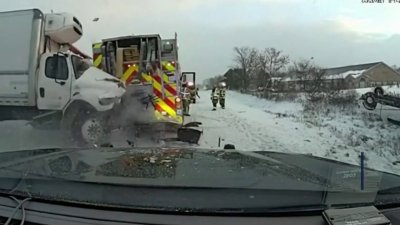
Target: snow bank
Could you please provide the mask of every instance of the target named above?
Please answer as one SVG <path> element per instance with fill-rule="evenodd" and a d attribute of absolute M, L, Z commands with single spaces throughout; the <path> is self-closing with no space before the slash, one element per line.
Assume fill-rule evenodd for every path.
<path fill-rule="evenodd" d="M 301 104 L 299 103 L 289 102 L 285 101 L 277 102 L 269 100 L 259 98 L 255 96 L 251 96 L 231 91 L 233 92 L 229 92 L 229 97 L 228 102 L 231 98 L 233 103 L 235 103 L 235 106 L 240 105 L 244 105 L 248 107 L 259 109 L 264 111 L 265 110 L 275 113 L 283 113 L 292 114 L 300 112 L 303 108 Z"/>

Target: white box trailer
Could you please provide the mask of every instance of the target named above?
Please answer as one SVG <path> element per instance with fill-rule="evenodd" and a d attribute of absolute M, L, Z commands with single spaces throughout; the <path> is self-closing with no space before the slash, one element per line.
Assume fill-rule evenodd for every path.
<path fill-rule="evenodd" d="M 0 12 L 0 120 L 33 120 L 35 125 L 45 122 L 54 122 L 64 128 L 70 129 L 73 136 L 80 141 L 85 142 L 96 141 L 102 133 L 91 134 L 90 131 L 93 126 L 97 126 L 104 130 L 104 116 L 115 108 L 125 91 L 124 83 L 110 75 L 89 65 L 83 58 L 69 51 L 69 47 L 81 37 L 83 33 L 82 25 L 77 18 L 67 13 L 43 14 L 38 8 L 20 11 Z"/>
<path fill-rule="evenodd" d="M 20 11 L 0 13 L 0 25 L 1 29 L 0 36 L 0 105 L 31 106 L 36 106 L 36 94 L 35 89 L 37 80 L 36 77 L 36 71 L 40 57 L 40 52 L 43 52 L 44 44 L 41 37 L 44 20 L 43 15 L 39 10 L 25 10 Z"/>

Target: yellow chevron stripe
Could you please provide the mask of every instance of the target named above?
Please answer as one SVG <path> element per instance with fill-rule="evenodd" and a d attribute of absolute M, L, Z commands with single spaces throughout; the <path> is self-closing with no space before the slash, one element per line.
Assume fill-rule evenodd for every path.
<path fill-rule="evenodd" d="M 139 70 L 137 65 L 135 64 L 131 66 L 125 71 L 125 72 L 121 78 L 122 81 L 124 81 L 128 80 L 130 76 L 131 76 L 133 72 L 137 72 Z"/>
<path fill-rule="evenodd" d="M 102 60 L 102 55 L 100 55 L 95 59 L 94 64 L 94 66 L 97 67 L 101 64 Z"/>
<path fill-rule="evenodd" d="M 98 49 L 101 48 L 102 44 L 101 42 L 99 43 L 94 43 L 93 46 L 94 49 Z"/>
<path fill-rule="evenodd" d="M 157 120 L 166 121 L 178 124 L 182 124 L 183 122 L 183 117 L 181 116 L 177 116 L 173 118 L 171 117 L 172 118 L 167 118 L 160 113 L 161 112 L 155 111 L 155 116 Z"/>
<path fill-rule="evenodd" d="M 164 102 L 164 100 L 160 98 L 158 98 L 156 103 L 155 104 L 159 105 L 163 110 L 164 111 L 171 117 L 176 119 L 177 115 L 175 109 L 172 108 Z M 153 84 L 153 88 L 159 91 L 160 92 L 162 92 L 162 87 L 160 83 L 155 79 L 152 79 L 152 77 L 148 75 L 144 77 L 146 81 L 150 82 L 151 80 Z M 172 94 L 167 91 L 170 95 Z M 171 99 L 173 101 L 175 101 L 174 97 L 173 100 Z M 178 121 L 179 123 L 179 120 Z"/>
<path fill-rule="evenodd" d="M 169 79 L 168 74 L 167 76 L 164 72 L 163 74 L 163 77 L 164 83 L 169 83 Z"/>
<path fill-rule="evenodd" d="M 171 72 L 175 71 L 175 67 L 169 62 L 167 61 L 163 61 L 162 64 L 167 70 Z"/>
<path fill-rule="evenodd" d="M 176 96 L 171 93 L 172 92 L 167 91 L 169 90 L 165 88 L 164 90 L 165 90 L 166 97 L 173 97 L 171 96 L 175 97 Z M 167 84 L 170 86 L 176 90 L 176 84 Z"/>
<path fill-rule="evenodd" d="M 170 116 L 174 117 L 176 116 L 176 112 L 175 109 L 174 109 L 169 106 L 161 99 L 159 99 L 160 104 L 164 104 L 166 106 L 160 105 L 161 106 Z M 161 84 L 155 79 L 153 79 L 153 88 L 159 91 L 160 92 L 162 92 L 161 88 L 162 88 Z M 168 110 L 168 111 L 165 109 L 164 108 L 164 107 L 166 108 L 167 106 Z M 171 100 L 174 102 L 175 100 L 176 99 Z M 172 95 L 168 92 L 170 95 L 168 96 L 171 96 Z M 165 91 L 167 92 L 166 89 Z"/>
<path fill-rule="evenodd" d="M 158 91 L 162 93 L 162 87 L 160 83 L 155 79 L 153 79 L 153 88 L 157 89 Z"/>
<path fill-rule="evenodd" d="M 142 73 L 142 77 L 148 82 L 152 82 L 153 78 L 152 80 L 152 76 L 145 73 Z"/>
<path fill-rule="evenodd" d="M 160 99 L 156 104 L 160 106 L 163 110 L 164 111 L 169 115 L 172 117 L 176 117 L 176 111 L 169 106 L 162 100 Z"/>
<path fill-rule="evenodd" d="M 173 94 L 169 92 L 166 88 L 163 88 L 161 84 L 156 80 L 154 78 L 153 83 L 153 87 L 158 90 L 158 91 L 162 93 L 162 90 L 164 90 L 164 93 L 166 97 L 174 96 Z"/>

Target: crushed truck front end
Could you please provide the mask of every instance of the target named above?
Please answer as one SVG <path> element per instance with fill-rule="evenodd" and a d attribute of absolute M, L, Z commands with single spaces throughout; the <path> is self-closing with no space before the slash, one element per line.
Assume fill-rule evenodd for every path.
<path fill-rule="evenodd" d="M 181 98 L 179 96 L 179 72 L 167 64 L 170 73 L 166 74 L 163 65 L 161 39 L 159 35 L 140 35 L 136 36 L 129 36 L 106 39 L 99 43 L 93 44 L 93 65 L 106 72 L 111 74 L 125 82 L 127 89 L 123 99 L 125 113 L 124 118 L 127 122 L 132 122 L 138 124 L 144 123 L 148 124 L 157 123 L 167 123 L 179 126 L 183 123 Z"/>

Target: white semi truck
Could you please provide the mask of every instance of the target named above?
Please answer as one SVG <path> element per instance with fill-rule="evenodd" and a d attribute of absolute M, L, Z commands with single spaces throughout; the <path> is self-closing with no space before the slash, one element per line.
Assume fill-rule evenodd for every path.
<path fill-rule="evenodd" d="M 0 121 L 7 120 L 29 120 L 33 126 L 55 125 L 69 133 L 76 141 L 85 143 L 98 142 L 108 127 L 107 122 L 113 109 L 118 105 L 125 90 L 124 84 L 118 79 L 90 65 L 81 57 L 68 50 L 83 34 L 82 26 L 77 18 L 67 13 L 59 13 L 45 14 L 36 9 L 18 11 L 0 12 Z"/>

